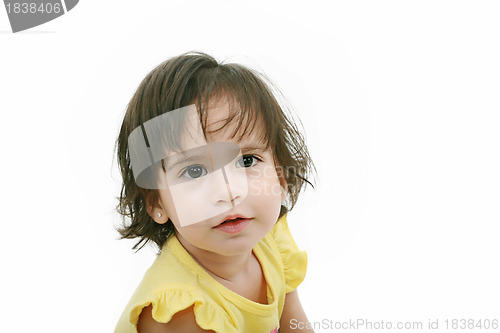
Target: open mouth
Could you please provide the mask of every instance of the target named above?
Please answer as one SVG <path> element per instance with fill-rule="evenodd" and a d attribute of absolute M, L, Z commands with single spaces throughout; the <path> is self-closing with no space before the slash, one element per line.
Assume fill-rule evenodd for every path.
<path fill-rule="evenodd" d="M 214 227 L 215 229 L 228 233 L 232 234 L 237 233 L 245 229 L 252 219 L 240 216 L 229 216 L 231 217 L 227 218 L 222 222 L 218 225 Z"/>
<path fill-rule="evenodd" d="M 225 220 L 225 221 L 220 224 L 230 223 L 242 220 L 245 220 L 246 218 L 237 217 L 237 218 Z"/>

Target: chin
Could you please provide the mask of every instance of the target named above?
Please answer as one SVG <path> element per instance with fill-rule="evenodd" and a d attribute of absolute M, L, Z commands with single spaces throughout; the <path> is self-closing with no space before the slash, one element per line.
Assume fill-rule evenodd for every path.
<path fill-rule="evenodd" d="M 258 241 L 254 242 L 250 242 L 247 240 L 231 240 L 226 243 L 224 247 L 221 247 L 214 251 L 222 255 L 228 256 L 250 252 L 253 248 L 258 242 Z"/>

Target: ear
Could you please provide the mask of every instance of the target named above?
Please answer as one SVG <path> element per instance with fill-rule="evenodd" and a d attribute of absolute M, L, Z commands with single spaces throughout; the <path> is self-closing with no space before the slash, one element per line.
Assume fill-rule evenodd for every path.
<path fill-rule="evenodd" d="M 285 200 L 286 202 L 288 191 L 288 186 L 285 175 L 283 168 L 284 170 L 284 168 L 278 165 L 276 165 L 276 172 L 280 183 L 281 191 L 281 198 L 282 204 Z"/>
<path fill-rule="evenodd" d="M 165 224 L 169 218 L 165 209 L 158 195 L 158 193 L 152 190 L 141 189 L 142 194 L 143 194 L 147 212 L 156 223 L 161 224 Z"/>
<path fill-rule="evenodd" d="M 282 191 L 281 194 L 281 200 L 282 202 L 286 201 L 288 193 L 288 185 L 286 180 L 284 176 L 280 176 L 279 178 L 280 182 L 280 186 Z"/>

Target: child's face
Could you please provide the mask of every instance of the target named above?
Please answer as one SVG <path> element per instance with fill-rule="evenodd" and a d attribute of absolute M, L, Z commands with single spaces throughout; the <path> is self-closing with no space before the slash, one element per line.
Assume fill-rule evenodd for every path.
<path fill-rule="evenodd" d="M 239 135 L 234 138 L 230 137 L 237 125 L 237 118 L 219 130 L 231 113 L 228 102 L 224 99 L 211 102 L 208 109 L 207 140 L 204 139 L 196 112 L 189 113 L 181 142 L 184 154 L 170 154 L 165 161 L 167 171 L 163 178 L 167 188 L 158 190 L 160 202 L 152 217 L 159 223 L 164 223 L 170 217 L 175 227 L 178 238 L 186 247 L 186 242 L 197 248 L 225 255 L 229 255 L 248 251 L 271 230 L 279 215 L 281 203 L 286 197 L 286 183 L 278 178 L 271 149 L 266 149 L 259 136 L 260 130 L 258 122 L 253 131 L 238 141 Z M 237 217 L 235 221 L 223 222 Z M 156 217 L 158 212 L 162 214 L 161 218 Z"/>

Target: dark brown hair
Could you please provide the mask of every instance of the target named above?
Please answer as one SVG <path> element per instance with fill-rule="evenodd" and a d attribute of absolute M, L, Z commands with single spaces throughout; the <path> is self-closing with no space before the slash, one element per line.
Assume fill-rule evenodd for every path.
<path fill-rule="evenodd" d="M 315 170 L 304 140 L 292 118 L 285 100 L 277 88 L 262 74 L 239 64 L 218 62 L 212 56 L 199 52 L 189 52 L 163 62 L 150 72 L 140 84 L 128 105 L 116 143 L 118 164 L 122 175 L 123 182 L 118 204 L 116 209 L 122 216 L 122 225 L 117 229 L 122 238 L 141 238 L 132 248 L 139 250 L 150 240 L 160 248 L 174 231 L 174 226 L 170 220 L 163 224 L 156 223 L 147 212 L 146 205 L 151 206 L 159 199 L 156 190 L 141 189 L 136 184 L 132 170 L 128 148 L 128 138 L 133 130 L 147 121 L 167 112 L 196 103 L 203 129 L 206 130 L 206 109 L 209 99 L 218 96 L 224 96 L 236 103 L 239 107 L 226 124 L 236 119 L 238 123 L 236 127 L 238 133 L 232 133 L 233 137 L 239 133 L 240 137 L 254 130 L 257 121 L 264 123 L 263 140 L 267 148 L 271 148 L 279 175 L 284 177 L 288 185 L 288 198 L 286 206 L 282 206 L 280 217 L 293 208 L 305 183 L 312 185 L 308 179 Z"/>

